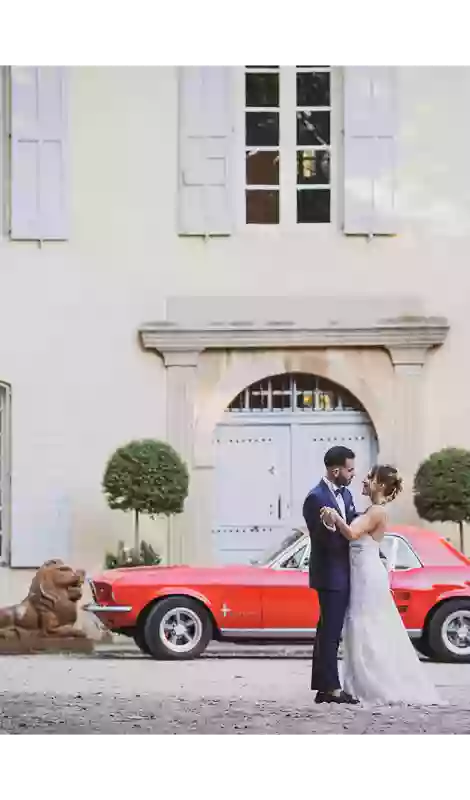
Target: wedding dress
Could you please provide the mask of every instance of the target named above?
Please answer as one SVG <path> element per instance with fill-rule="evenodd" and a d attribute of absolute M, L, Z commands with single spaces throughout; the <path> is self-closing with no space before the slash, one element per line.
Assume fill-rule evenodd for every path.
<path fill-rule="evenodd" d="M 368 534 L 350 543 L 351 586 L 349 607 L 346 616 L 343 634 L 343 682 L 345 691 L 351 694 L 367 704 L 387 705 L 393 704 L 427 705 L 442 704 L 438 694 L 428 677 L 409 638 L 390 591 L 389 575 L 380 558 L 379 543 Z"/>

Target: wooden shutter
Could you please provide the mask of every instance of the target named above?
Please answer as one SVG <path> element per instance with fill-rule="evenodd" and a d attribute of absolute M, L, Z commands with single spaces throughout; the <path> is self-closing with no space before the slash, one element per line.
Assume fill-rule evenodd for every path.
<path fill-rule="evenodd" d="M 230 235 L 232 228 L 231 152 L 233 137 L 233 128 L 231 114 L 232 102 L 231 69 L 226 67 L 184 67 L 179 69 L 179 169 L 178 228 L 181 235 L 211 236 Z"/>
<path fill-rule="evenodd" d="M 344 72 L 344 231 L 348 234 L 392 234 L 397 232 L 397 224 L 395 204 L 396 140 L 396 69 L 387 67 L 346 67 Z"/>
<path fill-rule="evenodd" d="M 11 235 L 13 239 L 50 240 L 62 240 L 68 237 L 67 213 L 66 112 L 66 70 L 60 67 L 11 67 Z"/>

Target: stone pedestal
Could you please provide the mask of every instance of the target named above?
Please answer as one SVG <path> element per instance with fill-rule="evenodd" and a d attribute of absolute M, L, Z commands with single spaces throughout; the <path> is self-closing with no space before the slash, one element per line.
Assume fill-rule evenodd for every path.
<path fill-rule="evenodd" d="M 94 649 L 94 642 L 86 638 L 58 638 L 33 636 L 22 639 L 21 638 L 9 639 L 0 639 L 0 656 L 7 655 L 31 655 L 43 653 L 50 653 L 72 654 L 76 653 L 85 654 L 91 654 Z"/>

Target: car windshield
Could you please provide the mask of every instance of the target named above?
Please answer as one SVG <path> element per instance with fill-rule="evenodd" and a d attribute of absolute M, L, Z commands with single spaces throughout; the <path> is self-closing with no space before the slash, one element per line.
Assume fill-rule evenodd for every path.
<path fill-rule="evenodd" d="M 265 552 L 261 558 L 251 563 L 261 566 L 266 566 L 279 556 L 289 547 L 302 538 L 305 534 L 300 530 L 295 530 L 280 543 L 275 549 L 271 549 Z"/>

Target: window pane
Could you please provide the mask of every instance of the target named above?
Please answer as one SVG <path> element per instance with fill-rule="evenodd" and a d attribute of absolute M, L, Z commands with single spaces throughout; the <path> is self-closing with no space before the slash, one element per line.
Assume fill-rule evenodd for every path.
<path fill-rule="evenodd" d="M 399 537 L 398 542 L 395 570 L 415 568 L 420 566 L 418 559 L 406 543 Z"/>
<path fill-rule="evenodd" d="M 246 190 L 246 220 L 247 224 L 279 224 L 279 190 Z"/>
<path fill-rule="evenodd" d="M 304 73 L 297 73 L 297 106 L 330 106 L 330 72 L 306 72 Z"/>
<path fill-rule="evenodd" d="M 248 151 L 246 154 L 246 183 L 249 185 L 279 185 L 279 151 Z"/>
<path fill-rule="evenodd" d="M 330 111 L 297 111 L 297 145 L 301 146 L 316 145 L 325 145 L 330 143 Z"/>
<path fill-rule="evenodd" d="M 297 190 L 297 223 L 328 223 L 330 220 L 330 190 Z"/>
<path fill-rule="evenodd" d="M 247 64 L 246 69 L 279 69 L 279 65 L 277 66 L 254 65 L 253 65 L 248 65 Z"/>
<path fill-rule="evenodd" d="M 329 151 L 321 150 L 314 151 L 304 150 L 297 152 L 297 183 L 302 184 L 329 184 L 330 180 L 330 155 Z"/>
<path fill-rule="evenodd" d="M 249 146 L 279 146 L 279 112 L 246 112 L 246 144 Z"/>
<path fill-rule="evenodd" d="M 245 78 L 245 88 L 246 106 L 257 107 L 275 107 L 279 105 L 279 74 L 275 73 L 246 73 Z"/>
<path fill-rule="evenodd" d="M 296 551 L 286 560 L 280 566 L 285 569 L 298 569 L 302 566 L 305 555 L 306 549 L 306 544 L 303 547 Z"/>

